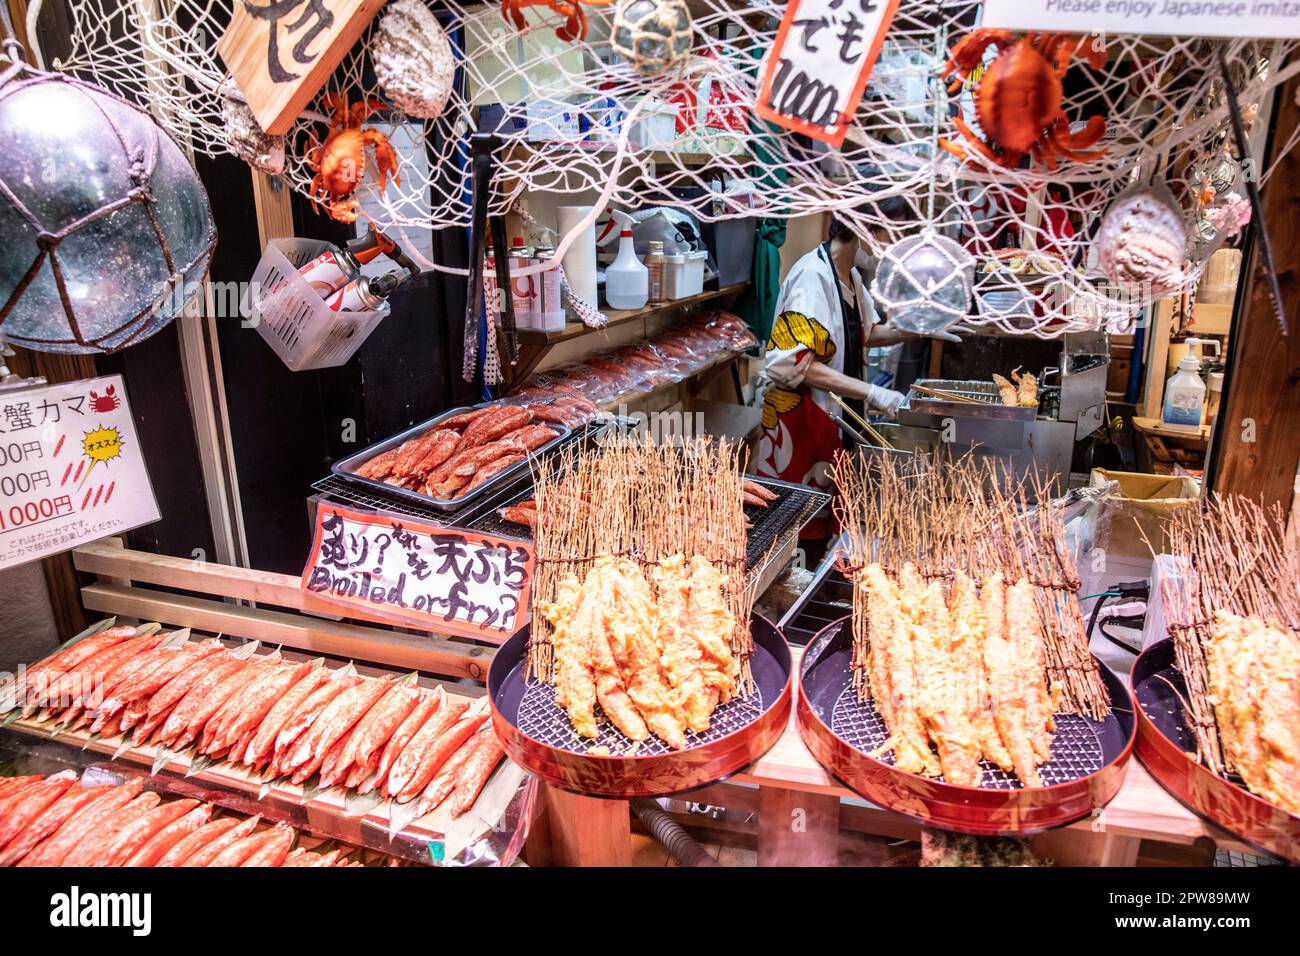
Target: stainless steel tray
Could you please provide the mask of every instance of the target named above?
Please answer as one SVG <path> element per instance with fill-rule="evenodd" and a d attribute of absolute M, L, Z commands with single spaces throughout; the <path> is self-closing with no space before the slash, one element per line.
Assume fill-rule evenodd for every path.
<path fill-rule="evenodd" d="M 941 416 L 954 416 L 1026 422 L 1035 420 L 1038 412 L 1037 407 L 1008 406 L 1001 403 L 997 387 L 991 381 L 975 380 L 964 381 L 935 379 L 919 379 L 914 384 L 927 388 L 955 393 L 978 403 L 948 400 L 922 394 L 913 389 L 909 390 L 907 403 L 902 407 L 913 412 Z"/>
<path fill-rule="evenodd" d="M 472 490 L 456 498 L 442 499 L 356 475 L 356 470 L 372 458 L 436 426 L 439 422 L 484 406 L 469 406 L 450 409 L 399 434 L 386 439 L 331 465 L 331 473 L 357 485 L 399 496 L 443 512 L 458 511 L 516 479 L 531 466 L 533 460 L 561 442 L 572 432 L 568 426 L 549 422 L 540 423 L 559 432 L 558 436 L 531 452 L 528 456 Z"/>

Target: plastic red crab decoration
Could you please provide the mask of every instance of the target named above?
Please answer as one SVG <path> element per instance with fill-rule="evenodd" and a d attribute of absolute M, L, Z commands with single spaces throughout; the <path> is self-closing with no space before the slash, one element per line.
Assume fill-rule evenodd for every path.
<path fill-rule="evenodd" d="M 342 222 L 355 222 L 359 214 L 359 203 L 353 196 L 365 172 L 367 147 L 373 147 L 381 192 L 386 187 L 388 175 L 399 185 L 398 159 L 395 151 L 384 134 L 374 129 L 361 129 L 361 124 L 376 110 L 384 107 L 379 100 L 367 99 L 349 107 L 346 97 L 331 92 L 323 98 L 324 105 L 333 112 L 330 131 L 324 143 L 319 143 L 313 133 L 305 159 L 315 174 L 310 187 L 310 196 L 314 210 L 319 211 L 318 201 L 332 219 Z"/>
<path fill-rule="evenodd" d="M 979 138 L 960 115 L 953 119 L 957 129 L 979 155 L 1003 167 L 1016 168 L 1028 154 L 1054 171 L 1059 157 L 1083 162 L 1104 156 L 1106 149 L 1089 150 L 1104 136 L 1106 124 L 1103 115 L 1090 116 L 1082 130 L 1073 133 L 1062 106 L 1063 92 L 1062 81 L 1081 46 L 1090 42 L 1088 37 L 1030 33 L 1019 39 L 1006 30 L 976 29 L 954 45 L 942 76 L 960 72 L 948 89 L 955 94 L 966 76 L 980 65 L 988 47 L 995 46 L 999 52 L 977 83 L 974 96 L 976 118 L 986 139 Z M 1086 58 L 1093 69 L 1100 69 L 1106 62 L 1106 50 L 1091 44 Z M 966 147 L 940 138 L 940 146 L 960 159 L 970 158 Z"/>
<path fill-rule="evenodd" d="M 565 22 L 554 30 L 558 39 L 568 42 L 585 39 L 588 23 L 582 5 L 578 0 L 502 0 L 502 16 L 512 22 L 517 30 L 524 31 L 528 25 L 522 11 L 529 6 L 544 5 L 565 17 Z M 589 6 L 604 6 L 613 2 L 613 0 L 584 0 Z"/>

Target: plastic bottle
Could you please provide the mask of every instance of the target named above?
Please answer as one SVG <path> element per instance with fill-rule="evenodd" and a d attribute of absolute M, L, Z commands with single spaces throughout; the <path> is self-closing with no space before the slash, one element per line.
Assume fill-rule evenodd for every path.
<path fill-rule="evenodd" d="M 1167 380 L 1162 418 L 1165 425 L 1199 430 L 1203 421 L 1206 387 L 1199 374 L 1200 362 L 1190 352 L 1179 363 L 1177 372 Z"/>
<path fill-rule="evenodd" d="M 643 307 L 648 299 L 648 268 L 636 258 L 632 231 L 628 225 L 624 225 L 620 233 L 619 251 L 615 260 L 606 270 L 606 296 L 609 306 L 614 309 L 635 309 Z"/>
<path fill-rule="evenodd" d="M 647 270 L 648 290 L 648 304 L 653 305 L 661 305 L 665 301 L 664 280 L 665 257 L 663 250 L 663 242 L 655 240 L 649 242 L 649 249 L 645 261 L 645 266 Z"/>

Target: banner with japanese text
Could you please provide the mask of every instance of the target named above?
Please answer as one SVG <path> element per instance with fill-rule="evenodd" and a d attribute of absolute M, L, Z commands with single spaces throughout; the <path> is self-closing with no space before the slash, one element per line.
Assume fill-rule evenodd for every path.
<path fill-rule="evenodd" d="M 156 521 L 160 516 L 139 443 L 120 374 L 76 382 L 0 391 L 0 569 L 14 566 Z"/>
<path fill-rule="evenodd" d="M 534 560 L 530 544 L 464 530 L 427 525 L 405 515 L 364 513 L 322 501 L 317 509 L 312 546 L 302 576 L 302 589 L 323 600 L 412 627 L 500 642 L 512 635 L 528 618 Z"/>
<path fill-rule="evenodd" d="M 772 48 L 765 58 L 754 111 L 757 116 L 839 148 L 867 87 L 867 83 L 899 5 L 899 0 L 790 0 Z"/>

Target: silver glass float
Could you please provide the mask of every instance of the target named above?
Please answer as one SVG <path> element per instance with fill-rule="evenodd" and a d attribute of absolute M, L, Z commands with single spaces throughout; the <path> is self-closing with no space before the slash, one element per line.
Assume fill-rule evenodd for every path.
<path fill-rule="evenodd" d="M 613 49 L 638 73 L 645 76 L 658 75 L 682 62 L 688 55 L 692 45 L 693 22 L 684 0 L 621 0 L 615 11 L 610 42 Z"/>
<path fill-rule="evenodd" d="M 870 291 L 875 303 L 894 326 L 905 331 L 927 334 L 938 332 L 967 317 L 971 309 L 975 260 L 960 244 L 928 229 L 917 235 L 909 236 L 887 247 L 882 254 Z"/>
<path fill-rule="evenodd" d="M 17 44 L 7 44 L 15 60 L 0 77 L 0 213 L 0 337 L 38 351 L 77 353 L 112 352 L 148 337 L 171 322 L 200 289 L 217 239 L 207 196 L 185 153 L 144 111 L 98 87 L 64 75 L 39 71 L 17 59 Z"/>

